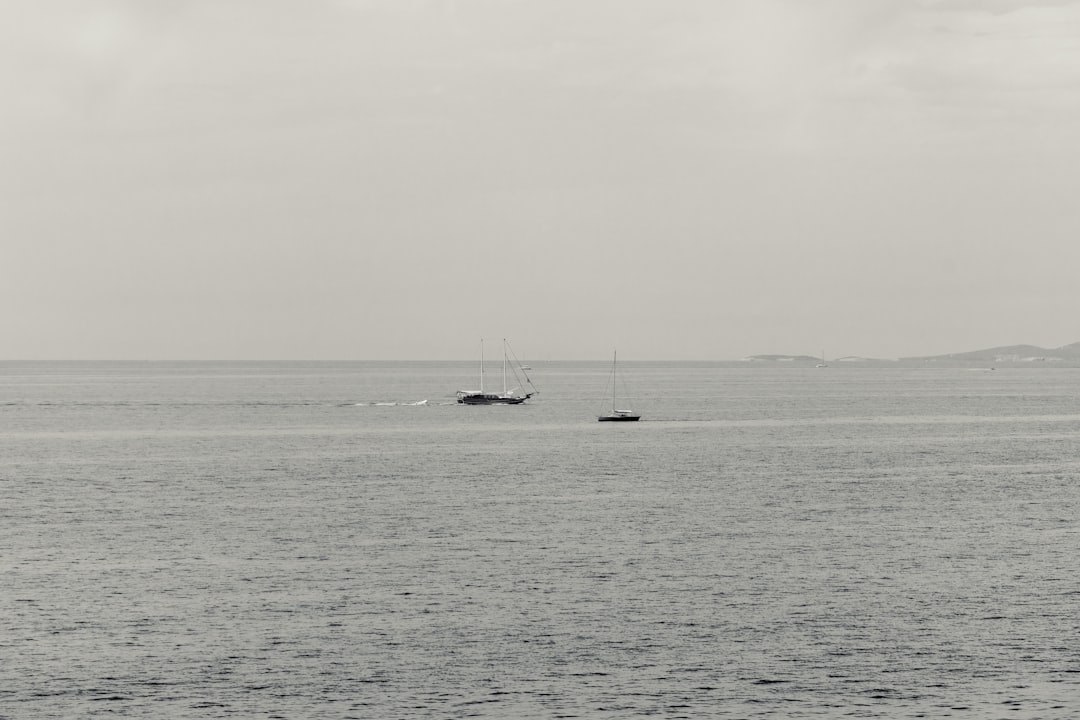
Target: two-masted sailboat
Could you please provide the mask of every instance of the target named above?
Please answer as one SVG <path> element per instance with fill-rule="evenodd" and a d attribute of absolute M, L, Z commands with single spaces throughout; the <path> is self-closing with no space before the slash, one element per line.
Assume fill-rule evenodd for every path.
<path fill-rule="evenodd" d="M 503 342 L 502 376 L 502 393 L 486 392 L 484 388 L 485 370 L 483 340 L 480 341 L 480 357 L 479 390 L 461 390 L 457 392 L 457 403 L 469 405 L 496 405 L 501 404 L 514 405 L 523 403 L 538 392 L 521 363 L 517 359 L 505 338 Z M 509 381 L 511 376 L 515 382 L 514 387 L 510 388 Z M 531 391 L 523 390 L 526 385 Z"/>
<path fill-rule="evenodd" d="M 623 400 L 627 405 L 627 409 L 617 409 L 616 403 L 618 379 L 617 370 L 617 350 L 613 354 L 613 360 L 610 378 L 611 392 L 610 405 L 610 409 L 597 417 L 598 421 L 603 422 L 630 422 L 640 420 L 641 416 L 629 408 L 629 398 L 627 397 Z"/>

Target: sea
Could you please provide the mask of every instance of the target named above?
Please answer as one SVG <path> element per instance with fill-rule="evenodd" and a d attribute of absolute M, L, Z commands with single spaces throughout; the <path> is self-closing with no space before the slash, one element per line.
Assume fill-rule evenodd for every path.
<path fill-rule="evenodd" d="M 462 406 L 453 393 L 477 385 L 475 365 L 463 362 L 0 362 L 0 719 L 57 718 L 1076 718 L 1080 712 L 1080 369 L 1045 365 L 981 367 L 773 363 L 626 363 L 621 365 L 640 423 L 599 423 L 608 364 L 549 361 L 529 371 L 539 394 L 520 406 Z"/>

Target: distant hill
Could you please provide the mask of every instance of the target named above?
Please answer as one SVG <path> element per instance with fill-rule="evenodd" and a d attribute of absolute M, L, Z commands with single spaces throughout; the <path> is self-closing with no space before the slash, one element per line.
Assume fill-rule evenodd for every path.
<path fill-rule="evenodd" d="M 1049 349 L 1027 344 L 1004 346 L 958 353 L 952 353 L 943 355 L 902 358 L 904 360 L 933 361 L 942 360 L 992 362 L 1028 362 L 1051 361 L 1075 361 L 1080 360 L 1080 341 L 1062 347 Z"/>
<path fill-rule="evenodd" d="M 970 351 L 929 356 L 914 356 L 888 360 L 851 356 L 834 358 L 829 362 L 862 363 L 905 362 L 909 363 L 942 362 L 971 363 L 1036 363 L 1040 362 L 1080 364 L 1080 341 L 1056 348 L 1045 348 L 1028 344 L 1002 346 Z M 759 354 L 744 357 L 742 361 L 750 361 L 780 363 L 821 363 L 821 357 L 811 355 Z"/>
<path fill-rule="evenodd" d="M 828 361 L 838 363 L 911 363 L 940 362 L 1001 364 L 1006 363 L 1036 363 L 1040 362 L 1080 364 L 1080 341 L 1057 348 L 1045 348 L 1028 344 L 1009 345 L 971 351 L 930 356 L 913 356 L 887 360 L 854 356 L 837 357 Z M 743 361 L 782 363 L 821 363 L 821 357 L 812 355 L 758 354 L 742 358 Z"/>

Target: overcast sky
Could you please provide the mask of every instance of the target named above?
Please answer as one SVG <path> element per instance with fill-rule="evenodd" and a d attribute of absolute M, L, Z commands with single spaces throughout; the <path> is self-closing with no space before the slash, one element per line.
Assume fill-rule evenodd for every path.
<path fill-rule="evenodd" d="M 735 359 L 760 352 L 890 357 L 951 352 L 1014 343 L 1058 346 L 1080 340 L 1080 6 L 1069 0 L 222 0 L 28 0 L 0 4 L 0 359 L 469 359 L 481 338 L 510 337 L 519 356 L 535 359 L 602 359 L 615 347 L 628 359 Z"/>

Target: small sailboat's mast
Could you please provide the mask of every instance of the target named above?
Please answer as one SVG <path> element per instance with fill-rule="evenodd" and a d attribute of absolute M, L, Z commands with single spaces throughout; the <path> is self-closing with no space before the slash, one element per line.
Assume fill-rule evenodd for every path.
<path fill-rule="evenodd" d="M 481 395 L 483 394 L 484 364 L 484 359 L 483 340 L 481 337 L 480 344 L 481 355 L 479 389 Z"/>
<path fill-rule="evenodd" d="M 507 339 L 503 338 L 503 351 L 502 372 L 503 390 L 503 394 L 506 395 L 507 393 L 507 382 L 506 369 L 507 357 L 506 340 Z"/>
<path fill-rule="evenodd" d="M 617 350 L 613 350 L 612 382 L 612 399 L 611 410 L 614 415 L 615 409 L 616 397 L 617 375 L 616 377 L 617 369 Z"/>

